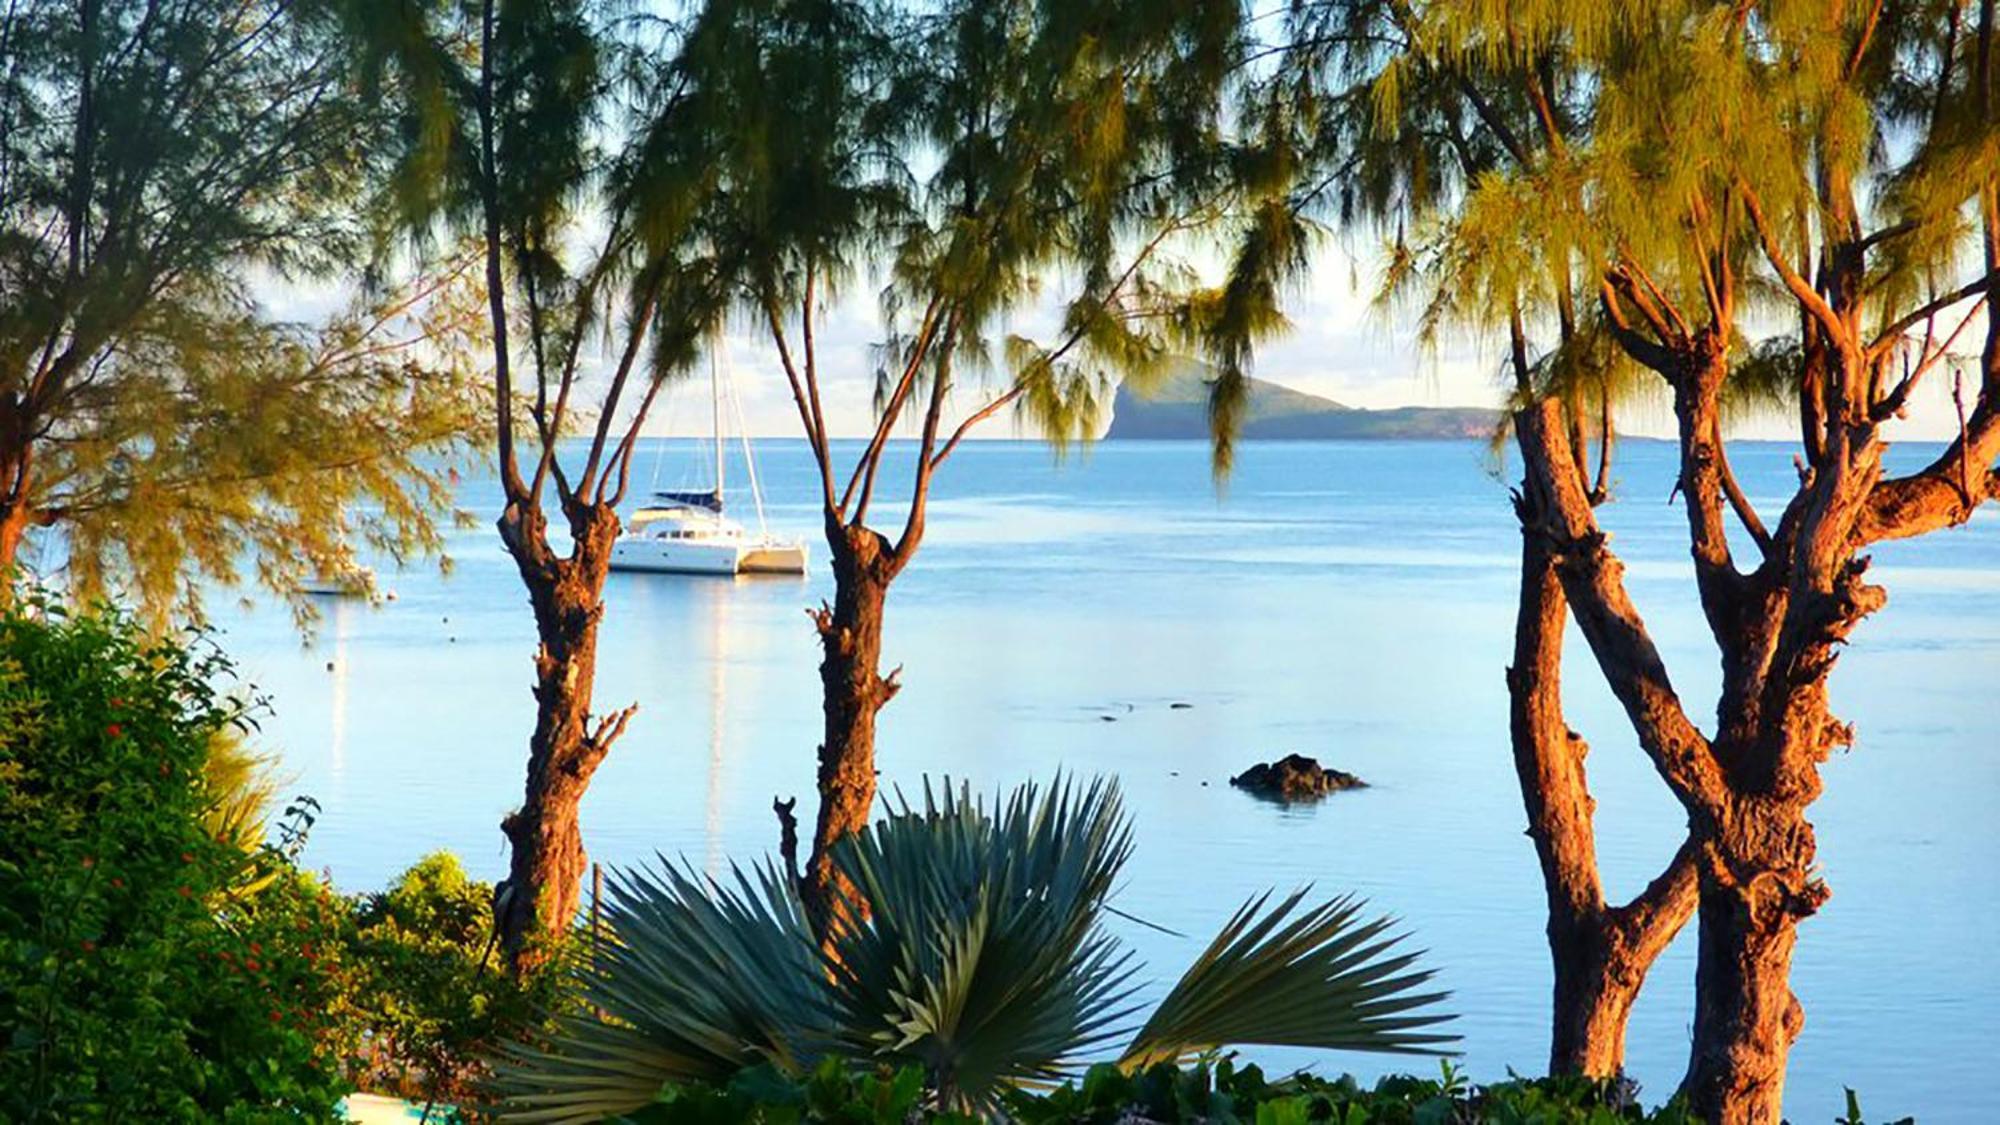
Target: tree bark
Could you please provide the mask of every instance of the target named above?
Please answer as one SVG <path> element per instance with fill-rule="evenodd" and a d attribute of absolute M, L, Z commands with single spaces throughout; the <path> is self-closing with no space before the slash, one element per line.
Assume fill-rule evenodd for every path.
<path fill-rule="evenodd" d="M 32 492 L 32 447 L 25 411 L 17 401 L 17 395 L 10 393 L 0 397 L 0 598 L 4 598 L 9 585 L 7 577 L 17 559 L 20 545 L 33 518 Z"/>
<path fill-rule="evenodd" d="M 1807 874 L 1815 846 L 1801 806 L 1787 802 L 1745 801 L 1733 821 L 1704 842 L 1705 862 L 1701 880 L 1695 1015 L 1689 1069 L 1683 1085 L 1693 1111 L 1715 1125 L 1780 1125 L 1788 1051 L 1804 1025 L 1803 1009 L 1788 984 L 1797 923 L 1816 909 L 1826 894 Z"/>
<path fill-rule="evenodd" d="M 1856 515 L 1879 472 L 1879 447 L 1868 441 L 1853 447 L 1837 433 L 1789 547 L 1789 581 L 1773 658 L 1753 690 L 1729 694 L 1743 710 L 1718 716 L 1722 730 L 1750 732 L 1750 741 L 1720 740 L 1717 753 L 1728 768 L 1730 792 L 1697 822 L 1696 840 L 1702 850 L 1695 1020 L 1685 1089 L 1694 1112 L 1716 1125 L 1780 1125 L 1787 1056 L 1804 1023 L 1803 1008 L 1788 986 L 1797 926 L 1822 906 L 1829 892 L 1815 874 L 1816 841 L 1806 813 L 1823 788 L 1818 768 L 1836 748 L 1852 743 L 1852 730 L 1829 711 L 1826 682 L 1851 629 L 1886 600 L 1882 590 L 1863 581 L 1867 561 L 1855 558 L 1850 540 Z"/>
<path fill-rule="evenodd" d="M 608 504 L 571 503 L 572 553 L 559 557 L 548 548 L 545 519 L 538 505 L 510 502 L 498 525 L 528 590 L 540 641 L 535 657 L 536 724 L 532 735 L 523 804 L 501 822 L 510 844 L 510 874 L 496 891 L 496 914 L 502 947 L 517 974 L 541 965 L 580 912 L 581 881 L 589 865 L 579 825 L 579 805 L 594 772 L 636 708 L 628 708 L 593 722 L 591 711 L 598 629 L 603 611 L 602 593 L 620 523 Z"/>
<path fill-rule="evenodd" d="M 1629 1013 L 1650 967 L 1695 910 L 1695 880 L 1691 850 L 1683 848 L 1667 870 L 1632 903 L 1618 908 L 1605 903 L 1595 850 L 1593 811 L 1584 762 L 1588 746 L 1567 724 L 1562 710 L 1561 673 L 1567 606 L 1553 541 L 1542 529 L 1549 506 L 1562 501 L 1531 474 L 1515 498 L 1523 532 L 1521 577 L 1513 663 L 1507 673 L 1513 755 L 1548 900 L 1547 931 L 1554 979 L 1549 1072 L 1609 1077 L 1622 1073 Z M 1557 424 L 1558 411 L 1524 410 L 1515 418 L 1526 456 L 1548 450 L 1546 427 Z M 1570 473 L 1572 465 L 1548 466 L 1549 472 Z"/>
<path fill-rule="evenodd" d="M 844 903 L 861 907 L 833 865 L 832 848 L 837 841 L 867 825 L 877 790 L 874 746 L 876 715 L 899 688 L 893 671 L 885 678 L 880 672 L 885 597 L 896 567 L 886 540 L 874 530 L 829 521 L 828 537 L 835 583 L 835 601 L 813 613 L 823 649 L 821 670 L 825 733 L 819 751 L 817 785 L 820 801 L 811 854 L 805 870 L 802 890 L 808 916 L 823 941 L 836 931 Z"/>

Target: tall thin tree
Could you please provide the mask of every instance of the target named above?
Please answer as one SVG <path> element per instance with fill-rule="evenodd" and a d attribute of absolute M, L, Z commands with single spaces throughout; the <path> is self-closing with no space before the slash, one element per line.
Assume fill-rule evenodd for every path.
<path fill-rule="evenodd" d="M 1687 811 L 1698 880 L 1700 933 L 1692 1048 L 1684 1087 L 1697 1113 L 1721 1123 L 1780 1121 L 1787 1055 L 1804 1019 L 1788 981 L 1798 925 L 1826 900 L 1808 811 L 1821 790 L 1820 764 L 1855 736 L 1831 711 L 1827 686 L 1841 645 L 1887 595 L 1866 579 L 1868 545 L 1961 523 L 1996 492 L 2000 399 L 1993 321 L 1976 364 L 1952 350 L 2000 284 L 1994 190 L 2000 134 L 1991 115 L 1992 3 L 1895 5 L 1671 4 L 1625 8 L 1610 17 L 1524 5 L 1499 35 L 1482 12 L 1462 26 L 1488 54 L 1522 60 L 1553 43 L 1588 60 L 1596 93 L 1592 143 L 1570 166 L 1481 184 L 1493 230 L 1511 205 L 1527 238 L 1549 220 L 1574 228 L 1594 270 L 1596 302 L 1620 347 L 1667 386 L 1676 417 L 1679 481 L 1698 601 L 1720 658 L 1722 684 L 1712 733 L 1688 716 L 1593 511 L 1564 427 L 1546 412 L 1522 427 L 1530 484 L 1543 499 L 1533 531 L 1547 539 L 1566 598 L 1604 676 L 1663 780 Z M 1733 476 L 1721 425 L 1726 397 L 1775 374 L 1800 422 L 1799 484 L 1773 524 L 1766 522 Z M 1913 474 L 1886 472 L 1887 429 L 1928 375 L 1957 366 L 1978 368 L 1978 396 L 1947 451 Z M 1759 323 L 1758 292 L 1782 294 L 1770 309 L 1798 326 L 1751 354 L 1737 344 L 1744 326 Z M 1562 215 L 1519 209 L 1525 197 L 1558 201 Z"/>
<path fill-rule="evenodd" d="M 731 218 L 715 235 L 745 249 L 736 301 L 766 332 L 779 356 L 815 463 L 836 595 L 814 615 L 823 648 L 824 736 L 819 752 L 819 809 L 804 873 L 807 898 L 823 931 L 831 922 L 832 844 L 866 824 L 876 791 L 875 717 L 899 685 L 880 671 L 886 594 L 923 542 L 935 475 L 978 427 L 1011 408 L 1058 442 L 1093 436 L 1110 372 L 1144 374 L 1167 359 L 1170 339 L 1199 311 L 1186 301 L 1179 253 L 1189 233 L 1224 214 L 1219 108 L 1243 14 L 1234 0 L 1187 0 L 1141 4 L 1104 0 L 1071 5 L 967 2 L 899 9 L 840 0 L 739 5 L 745 35 L 717 68 L 736 75 L 718 173 Z M 850 470 L 836 467 L 817 330 L 828 300 L 857 275 L 881 281 L 889 331 L 877 384 L 877 420 Z M 909 498 L 892 532 L 877 528 L 877 492 L 906 458 Z M 1059 312 L 1052 333 L 1000 335 L 1010 314 L 1028 314 L 1039 300 Z M 907 422 L 916 439 L 902 446 L 891 440 Z"/>
<path fill-rule="evenodd" d="M 657 393 L 690 362 L 720 308 L 714 263 L 688 252 L 699 183 L 679 176 L 689 94 L 675 54 L 704 35 L 699 17 L 687 26 L 624 16 L 592 3 L 512 4 L 483 0 L 480 4 L 360 5 L 353 30 L 403 115 L 407 141 L 391 212 L 403 229 L 468 236 L 482 254 L 491 344 L 491 417 L 503 507 L 497 527 L 528 594 L 539 640 L 534 662 L 536 711 L 522 804 L 501 823 L 510 845 L 509 874 L 495 892 L 501 942 L 517 970 L 535 966 L 576 917 L 586 865 L 578 806 L 594 773 L 638 708 L 595 713 L 593 691 L 603 592 L 637 442 Z M 568 543 L 557 545 L 547 501 L 553 501 Z M 606 341 L 601 372 L 589 342 Z"/>

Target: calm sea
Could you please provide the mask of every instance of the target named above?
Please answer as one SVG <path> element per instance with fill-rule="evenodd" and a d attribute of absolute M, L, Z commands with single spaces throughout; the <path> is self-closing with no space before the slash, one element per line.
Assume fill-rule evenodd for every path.
<path fill-rule="evenodd" d="M 1137 825 L 1137 853 L 1117 903 L 1188 938 L 1129 928 L 1156 979 L 1170 978 L 1245 897 L 1270 886 L 1358 892 L 1400 919 L 1451 992 L 1471 1074 L 1540 1073 L 1548 991 L 1541 890 L 1508 754 L 1503 670 L 1510 650 L 1518 546 L 1504 483 L 1516 474 L 1474 443 L 1251 444 L 1219 495 L 1199 443 L 1106 444 L 1059 463 L 1035 443 L 967 445 L 940 478 L 927 543 L 891 594 L 886 651 L 905 687 L 882 716 L 879 764 L 889 785 L 947 774 L 988 790 L 1062 771 L 1117 776 Z M 1808 1020 L 1793 1057 L 1787 1109 L 1795 1122 L 1831 1121 L 1852 1085 L 1870 1113 L 1952 1123 L 2000 1120 L 2000 971 L 1991 955 L 2000 908 L 2000 514 L 1989 509 L 1971 528 L 1876 552 L 1891 605 L 1859 630 L 1835 677 L 1836 705 L 1860 733 L 1855 749 L 1832 760 L 1815 819 L 1832 902 L 1803 928 L 1795 980 Z M 480 522 L 452 539 L 453 572 L 383 573 L 393 604 L 330 603 L 316 642 L 303 646 L 281 606 L 224 612 L 225 643 L 276 705 L 265 739 L 325 807 L 306 857 L 347 888 L 375 888 L 428 849 L 451 848 L 489 879 L 505 869 L 499 819 L 521 796 L 533 632 L 522 590 L 492 531 L 494 487 L 468 478 L 461 498 Z M 610 865 L 677 855 L 714 870 L 774 847 L 773 796 L 810 796 L 819 712 L 815 638 L 805 613 L 830 587 L 823 566 L 806 580 L 612 576 L 597 699 L 642 710 L 597 776 L 584 810 L 591 857 Z M 1710 716 L 1717 669 L 1694 600 L 1668 445 L 1624 445 L 1617 500 L 1605 513 L 1640 605 L 1698 719 Z M 1612 892 L 1630 895 L 1669 857 L 1682 823 L 1573 634 L 1569 666 L 1571 722 L 1590 740 L 1601 854 Z M 1653 1099 L 1670 1094 L 1684 1065 L 1693 971 L 1691 928 L 1656 967 L 1632 1023 L 1631 1069 Z M 1373 783 L 1312 808 L 1278 809 L 1229 789 L 1228 775 L 1290 751 L 1311 755 Z M 758 457 L 771 525 L 816 539 L 809 461 L 798 443 L 763 442 Z M 1788 448 L 1743 445 L 1737 469 L 1771 514 L 1794 477 Z M 637 462 L 662 488 L 701 480 L 693 443 L 660 442 Z M 1369 1076 L 1403 1063 L 1359 1055 L 1268 1052 L 1266 1061 Z"/>

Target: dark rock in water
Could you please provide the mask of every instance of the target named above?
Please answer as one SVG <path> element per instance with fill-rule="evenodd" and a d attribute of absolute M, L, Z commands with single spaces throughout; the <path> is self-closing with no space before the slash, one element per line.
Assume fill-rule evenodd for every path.
<path fill-rule="evenodd" d="M 1176 701 L 1169 704 L 1170 710 L 1180 710 L 1191 709 L 1193 704 L 1183 701 Z"/>
<path fill-rule="evenodd" d="M 1256 765 L 1231 779 L 1231 785 L 1261 797 L 1283 801 L 1313 800 L 1336 791 L 1365 787 L 1367 783 L 1356 776 L 1337 769 L 1323 767 L 1315 760 L 1295 753 L 1273 763 Z"/>

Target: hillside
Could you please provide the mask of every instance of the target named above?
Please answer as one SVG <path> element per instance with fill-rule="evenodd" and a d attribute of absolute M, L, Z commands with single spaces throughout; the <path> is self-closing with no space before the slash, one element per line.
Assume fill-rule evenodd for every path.
<path fill-rule="evenodd" d="M 1483 439 L 1491 434 L 1499 418 L 1497 410 L 1472 407 L 1407 407 L 1379 410 L 1360 409 L 1263 380 L 1252 379 L 1243 438 L 1253 440 L 1428 440 Z M 1112 421 L 1103 440 L 1206 439 L 1209 433 L 1206 410 L 1209 367 L 1190 361 L 1168 375 L 1151 393 L 1141 395 L 1128 386 L 1120 386 L 1114 402 Z"/>

